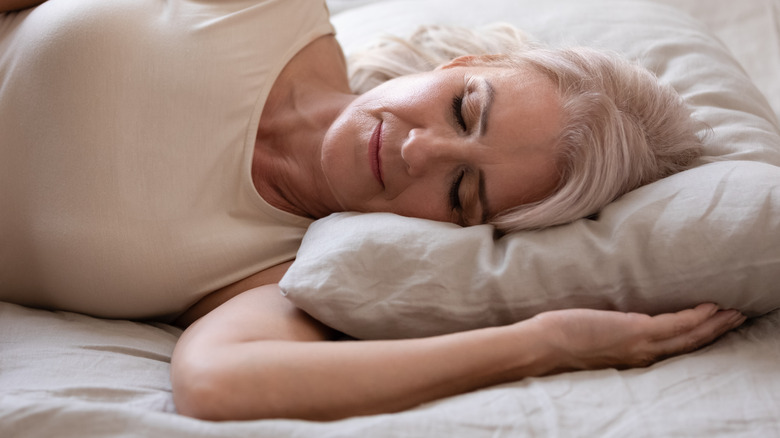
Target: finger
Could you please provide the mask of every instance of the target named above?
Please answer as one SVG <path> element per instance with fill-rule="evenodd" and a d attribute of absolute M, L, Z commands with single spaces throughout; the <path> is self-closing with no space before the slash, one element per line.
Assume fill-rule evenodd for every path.
<path fill-rule="evenodd" d="M 672 313 L 663 314 L 654 316 L 651 320 L 654 329 L 651 336 L 653 341 L 661 341 L 687 333 L 701 325 L 716 314 L 719 310 L 718 306 L 713 303 L 706 303 L 698 305 L 694 308 Z"/>
<path fill-rule="evenodd" d="M 723 310 L 717 312 L 697 326 L 692 327 L 689 331 L 680 333 L 668 339 L 656 342 L 654 346 L 658 348 L 658 352 L 663 356 L 667 356 L 691 352 L 711 343 L 727 332 L 739 326 L 745 321 L 746 317 L 738 311 L 734 310 Z"/>

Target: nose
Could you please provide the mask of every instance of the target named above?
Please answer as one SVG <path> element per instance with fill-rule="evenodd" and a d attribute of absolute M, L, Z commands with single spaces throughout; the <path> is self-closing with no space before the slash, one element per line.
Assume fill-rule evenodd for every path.
<path fill-rule="evenodd" d="M 460 140 L 456 137 L 440 135 L 428 129 L 420 128 L 414 128 L 409 133 L 408 137 L 402 146 L 401 151 L 402 158 L 406 164 L 408 171 L 411 176 L 419 176 L 433 170 L 438 167 L 463 159 L 464 148 L 459 144 Z"/>

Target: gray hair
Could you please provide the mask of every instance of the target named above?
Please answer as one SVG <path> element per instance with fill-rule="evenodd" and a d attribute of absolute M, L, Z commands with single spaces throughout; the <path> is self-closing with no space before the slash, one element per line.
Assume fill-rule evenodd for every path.
<path fill-rule="evenodd" d="M 556 143 L 560 183 L 552 193 L 538 202 L 520 205 L 498 214 L 489 221 L 503 232 L 542 228 L 562 224 L 593 215 L 609 203 L 631 190 L 691 167 L 701 154 L 701 141 L 696 134 L 704 127 L 691 116 L 691 111 L 672 88 L 663 84 L 648 70 L 613 53 L 583 47 L 565 48 L 547 48 L 531 43 L 525 35 L 508 25 L 495 25 L 478 30 L 437 26 L 423 27 L 407 40 L 392 38 L 384 40 L 365 52 L 350 58 L 351 84 L 356 92 L 364 92 L 384 81 L 403 75 L 428 71 L 462 55 L 478 55 L 468 62 L 473 65 L 509 67 L 530 66 L 547 76 L 557 88 L 562 102 L 562 128 Z"/>

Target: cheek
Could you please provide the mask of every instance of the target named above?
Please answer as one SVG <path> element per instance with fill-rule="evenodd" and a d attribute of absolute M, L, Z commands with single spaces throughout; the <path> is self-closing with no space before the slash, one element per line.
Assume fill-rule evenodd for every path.
<path fill-rule="evenodd" d="M 445 196 L 437 191 L 436 191 L 420 185 L 408 188 L 398 196 L 390 200 L 383 200 L 381 205 L 375 206 L 375 211 L 386 211 L 405 216 L 448 222 L 452 220 Z"/>
<path fill-rule="evenodd" d="M 338 117 L 325 134 L 320 151 L 320 163 L 326 182 L 339 205 L 345 210 L 357 210 L 372 196 L 373 178 L 368 159 L 368 140 L 374 127 L 375 119 L 365 112 L 361 111 L 356 107 L 348 109 Z"/>
<path fill-rule="evenodd" d="M 507 166 L 497 173 L 501 175 L 494 184 L 496 188 L 492 192 L 492 197 L 495 201 L 491 207 L 492 213 L 498 213 L 514 207 L 543 200 L 556 188 L 558 181 L 558 170 L 554 162 L 543 160 L 531 161 L 511 167 Z"/>
<path fill-rule="evenodd" d="M 383 83 L 359 97 L 356 102 L 361 103 L 365 102 L 369 106 L 378 110 L 393 112 L 425 111 L 429 110 L 428 105 L 441 93 L 444 85 L 424 75 L 411 75 L 399 77 Z"/>

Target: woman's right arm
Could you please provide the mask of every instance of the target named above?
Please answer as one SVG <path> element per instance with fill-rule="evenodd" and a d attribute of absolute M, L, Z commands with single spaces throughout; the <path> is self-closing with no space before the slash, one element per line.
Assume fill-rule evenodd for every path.
<path fill-rule="evenodd" d="M 330 420 L 351 416 L 400 411 L 425 402 L 495 384 L 569 370 L 647 365 L 664 357 L 694 350 L 740 324 L 745 319 L 736 311 L 718 311 L 714 305 L 705 305 L 678 313 L 655 316 L 587 310 L 568 310 L 545 313 L 517 324 L 420 339 L 381 341 L 328 342 L 333 332 L 296 308 L 279 294 L 278 284 L 253 289 L 237 296 L 203 317 L 186 331 L 177 345 L 172 362 L 172 379 L 175 402 L 180 413 L 212 420 L 230 420 L 272 418 L 299 418 L 315 420 Z"/>
<path fill-rule="evenodd" d="M 14 11 L 23 9 L 35 6 L 44 2 L 46 0 L 0 0 L 0 13 Z"/>

